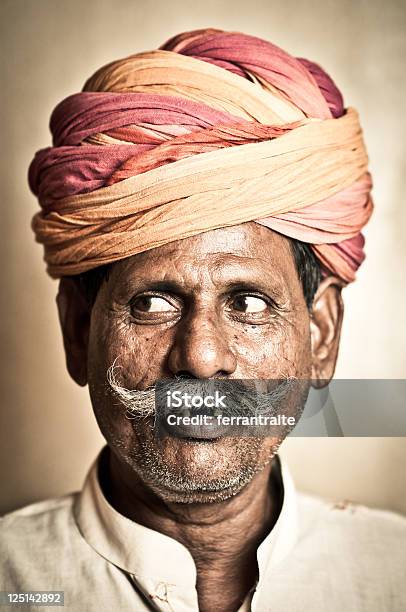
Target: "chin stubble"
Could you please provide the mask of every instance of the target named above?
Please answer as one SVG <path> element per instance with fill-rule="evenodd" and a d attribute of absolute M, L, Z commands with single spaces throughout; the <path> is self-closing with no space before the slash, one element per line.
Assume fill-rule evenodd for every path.
<path fill-rule="evenodd" d="M 224 501 L 240 492 L 254 477 L 268 465 L 278 451 L 283 438 L 273 438 L 270 446 L 266 438 L 252 437 L 229 438 L 225 444 L 220 438 L 213 442 L 203 441 L 178 440 L 176 444 L 182 444 L 184 449 L 189 445 L 193 452 L 207 452 L 207 446 L 210 445 L 210 460 L 205 468 L 195 472 L 186 465 L 178 469 L 167 461 L 162 451 L 161 441 L 153 435 L 153 421 L 155 413 L 155 389 L 140 390 L 128 389 L 120 383 L 118 373 L 120 368 L 117 358 L 107 370 L 107 380 L 109 392 L 123 405 L 125 417 L 131 419 L 132 429 L 137 439 L 137 444 L 112 432 L 110 426 L 110 443 L 116 448 L 122 458 L 155 493 L 169 501 L 184 503 Z M 258 401 L 258 393 L 247 393 L 230 381 L 229 393 L 234 395 L 235 404 L 240 407 L 243 400 L 245 413 L 250 409 L 257 414 L 264 411 L 271 401 L 279 401 L 289 388 L 289 379 L 285 381 L 264 398 L 263 407 L 254 404 L 253 398 Z M 213 478 L 212 467 L 214 461 L 224 464 L 223 476 Z M 171 383 L 175 389 L 183 390 L 184 381 L 174 379 Z M 196 390 L 204 390 L 207 381 L 196 381 Z M 147 427 L 148 435 L 139 435 L 141 428 L 144 432 Z"/>

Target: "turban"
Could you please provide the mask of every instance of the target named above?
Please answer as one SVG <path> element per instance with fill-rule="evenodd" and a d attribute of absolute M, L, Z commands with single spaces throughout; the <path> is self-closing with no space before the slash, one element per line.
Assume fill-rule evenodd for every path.
<path fill-rule="evenodd" d="M 50 123 L 54 146 L 39 150 L 29 168 L 29 183 L 42 208 L 31 221 L 38 242 L 43 243 L 48 272 L 53 278 L 76 274 L 209 230 L 255 221 L 286 236 L 309 243 L 325 273 L 331 273 L 350 283 L 364 258 L 362 229 L 372 212 L 371 179 L 367 169 L 368 160 L 356 109 L 344 108 L 342 96 L 331 78 L 315 63 L 292 56 L 271 43 L 245 34 L 208 29 L 185 33 L 172 38 L 158 50 L 136 54 L 101 67 L 86 83 L 82 92 L 69 96 L 54 109 Z"/>

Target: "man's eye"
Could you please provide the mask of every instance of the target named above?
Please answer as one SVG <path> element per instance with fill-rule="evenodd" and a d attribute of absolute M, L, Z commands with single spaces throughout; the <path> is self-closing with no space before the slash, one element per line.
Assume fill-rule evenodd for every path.
<path fill-rule="evenodd" d="M 232 303 L 232 307 L 236 310 L 240 312 L 247 313 L 258 313 L 263 312 L 267 309 L 268 305 L 266 301 L 262 298 L 255 296 L 243 295 L 235 297 Z"/>
<path fill-rule="evenodd" d="M 161 297 L 155 296 L 140 296 L 132 301 L 132 308 L 142 312 L 153 313 L 162 313 L 173 312 L 177 310 L 170 302 L 165 299 Z"/>

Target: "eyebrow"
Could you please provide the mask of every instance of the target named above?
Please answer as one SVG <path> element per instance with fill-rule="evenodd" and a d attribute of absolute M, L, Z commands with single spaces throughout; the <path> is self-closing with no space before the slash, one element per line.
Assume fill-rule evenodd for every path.
<path fill-rule="evenodd" d="M 172 280 L 159 280 L 153 281 L 148 280 L 141 283 L 147 287 L 147 290 L 158 291 L 173 293 L 184 293 L 184 285 L 176 281 Z"/>
<path fill-rule="evenodd" d="M 284 295 L 280 282 L 276 283 L 268 282 L 262 278 L 247 279 L 235 278 L 226 280 L 222 289 L 222 293 L 243 291 L 244 292 L 262 292 L 266 294 L 272 299 L 278 300 L 283 299 Z M 186 290 L 184 285 L 175 280 L 147 280 L 142 283 L 142 290 L 146 291 L 169 292 L 184 297 L 190 293 Z"/>
<path fill-rule="evenodd" d="M 229 291 L 243 291 L 262 292 L 277 301 L 284 301 L 290 292 L 283 274 L 279 267 L 260 258 L 254 258 L 228 253 L 228 261 L 215 263 L 213 280 L 222 293 Z M 144 269 L 140 278 L 140 269 L 133 271 L 127 270 L 127 278 L 124 291 L 139 292 L 157 291 L 166 292 L 185 298 L 191 295 L 189 289 L 176 274 L 154 279 L 154 274 L 148 277 L 148 270 Z"/>
<path fill-rule="evenodd" d="M 265 282 L 267 281 L 257 279 L 245 280 L 238 279 L 240 280 L 231 280 L 225 283 L 224 286 L 225 291 L 230 292 L 254 292 L 252 293 L 261 292 L 276 300 L 281 299 L 284 297 L 283 289 L 279 283 Z"/>

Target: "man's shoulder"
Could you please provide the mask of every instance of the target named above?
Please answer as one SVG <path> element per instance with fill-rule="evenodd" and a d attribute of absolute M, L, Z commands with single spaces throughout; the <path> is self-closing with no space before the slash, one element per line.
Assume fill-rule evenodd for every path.
<path fill-rule="evenodd" d="M 299 492 L 298 495 L 299 507 L 310 517 L 330 517 L 334 520 L 347 522 L 351 523 L 360 521 L 378 525 L 385 529 L 406 530 L 406 516 L 391 510 L 381 509 L 372 507 L 353 501 L 347 499 L 337 500 L 330 500 L 307 493 Z"/>
<path fill-rule="evenodd" d="M 7 590 L 32 590 L 33 586 L 40 590 L 63 590 L 64 586 L 63 577 L 74 573 L 78 564 L 75 576 L 81 571 L 77 559 L 87 558 L 89 548 L 80 533 L 74 517 L 74 504 L 78 494 L 72 493 L 57 498 L 53 498 L 31 504 L 0 517 L 0 586 Z"/>
<path fill-rule="evenodd" d="M 16 522 L 21 522 L 22 526 L 26 522 L 32 520 L 39 520 L 43 519 L 47 516 L 56 516 L 70 510 L 77 494 L 77 492 L 72 492 L 59 497 L 54 497 L 29 504 L 7 513 L 0 516 L 0 529 L 3 529 Z"/>
<path fill-rule="evenodd" d="M 36 541 L 39 546 L 46 540 L 49 542 L 58 540 L 66 535 L 68 530 L 69 526 L 74 524 L 72 509 L 78 493 L 70 493 L 60 497 L 56 497 L 33 503 L 8 513 L 0 517 L 0 549 L 9 548 L 16 550 L 19 542 L 25 543 L 25 547 L 29 541 Z"/>
<path fill-rule="evenodd" d="M 310 495 L 301 493 L 298 497 L 299 503 L 299 519 L 301 523 L 301 535 L 303 539 L 311 538 L 313 533 L 319 533 L 324 541 L 331 545 L 337 543 L 341 551 L 345 548 L 353 555 L 382 555 L 381 559 L 387 557 L 390 550 L 391 559 L 401 558 L 406 562 L 406 517 L 393 511 L 374 508 L 347 500 L 333 502 Z"/>

